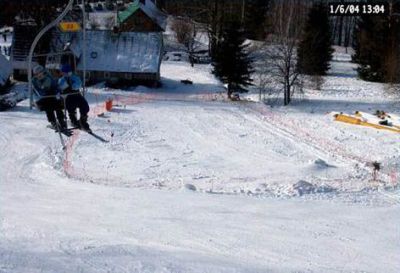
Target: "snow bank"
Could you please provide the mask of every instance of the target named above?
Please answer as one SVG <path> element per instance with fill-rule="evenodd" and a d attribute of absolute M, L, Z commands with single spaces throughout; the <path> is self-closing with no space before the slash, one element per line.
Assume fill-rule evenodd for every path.
<path fill-rule="evenodd" d="M 5 110 L 11 108 L 12 108 L 17 105 L 17 103 L 27 98 L 28 94 L 27 90 L 26 85 L 22 84 L 16 84 L 8 88 L 6 93 L 0 93 L 0 110 Z"/>
<path fill-rule="evenodd" d="M 318 186 L 303 180 L 300 180 L 300 181 L 293 185 L 294 196 L 295 195 L 297 195 L 301 196 L 305 194 L 328 193 L 331 193 L 336 191 L 337 190 L 331 187 L 332 186 L 322 185 Z"/>

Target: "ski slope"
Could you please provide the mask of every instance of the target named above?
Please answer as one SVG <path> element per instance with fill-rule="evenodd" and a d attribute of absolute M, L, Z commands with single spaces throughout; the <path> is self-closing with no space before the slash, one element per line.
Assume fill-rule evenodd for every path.
<path fill-rule="evenodd" d="M 88 90 L 92 112 L 90 123 L 94 131 L 110 143 L 103 143 L 86 133 L 78 132 L 67 140 L 67 151 L 62 151 L 57 134 L 47 129 L 44 114 L 30 110 L 26 100 L 10 111 L 0 113 L 0 273 L 51 272 L 351 272 L 399 272 L 400 234 L 400 204 L 397 173 L 399 164 L 398 135 L 334 122 L 330 111 L 362 111 L 372 113 L 376 108 L 399 114 L 394 99 L 371 94 L 369 88 L 383 88 L 334 72 L 340 69 L 347 71 L 352 64 L 335 62 L 322 91 L 307 90 L 307 100 L 288 107 L 272 107 L 256 102 L 228 102 L 221 93 L 224 89 L 211 74 L 209 66 L 191 66 L 184 62 L 164 62 L 162 66 L 163 88 L 154 90 L 139 87 L 128 90 L 110 90 L 99 85 Z M 372 171 L 368 163 L 377 159 L 384 164 L 378 181 L 372 181 Z M 105 98 L 113 98 L 115 105 L 112 111 L 100 116 Z M 336 87 L 349 96 L 339 99 L 331 89 Z M 191 79 L 194 83 L 193 87 L 181 84 L 180 79 Z M 351 90 L 359 90 L 357 94 L 345 90 L 346 85 Z"/>

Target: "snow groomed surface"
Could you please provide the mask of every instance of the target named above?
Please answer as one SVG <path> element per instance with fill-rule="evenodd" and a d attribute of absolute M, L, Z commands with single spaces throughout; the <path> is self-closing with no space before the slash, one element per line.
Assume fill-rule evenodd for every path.
<path fill-rule="evenodd" d="M 398 135 L 388 131 L 345 125 L 332 121 L 331 111 L 372 113 L 376 109 L 384 109 L 394 116 L 400 114 L 392 100 L 381 100 L 371 92 L 369 85 L 356 79 L 329 75 L 322 91 L 309 91 L 306 100 L 288 107 L 272 107 L 256 102 L 229 102 L 219 93 L 224 90 L 211 75 L 209 66 L 191 66 L 186 63 L 165 62 L 162 67 L 164 89 L 134 88 L 130 90 L 110 90 L 100 86 L 89 89 L 89 98 L 92 110 L 90 121 L 93 130 L 111 142 L 105 144 L 85 133 L 77 133 L 69 139 L 68 160 L 55 134 L 47 129 L 44 114 L 29 110 L 26 100 L 10 111 L 0 113 L 0 265 L 0 273 L 53 272 L 295 272 L 399 272 L 398 254 L 400 250 L 400 204 L 398 184 L 399 156 Z M 368 164 L 374 161 L 380 161 L 383 167 L 376 181 L 372 181 L 372 169 Z M 104 110 L 104 100 L 114 97 L 114 109 L 99 117 Z M 192 80 L 195 84 L 189 88 L 179 83 L 182 78 Z M 334 72 L 349 65 L 333 63 Z M 73 172 L 65 174 L 66 161 Z M 335 98 L 338 92 L 344 99 Z"/>

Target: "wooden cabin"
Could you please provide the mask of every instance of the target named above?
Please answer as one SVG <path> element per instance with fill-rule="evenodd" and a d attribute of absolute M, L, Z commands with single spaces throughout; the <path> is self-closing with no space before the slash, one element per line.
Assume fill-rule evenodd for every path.
<path fill-rule="evenodd" d="M 162 34 L 166 26 L 166 15 L 159 11 L 151 0 L 135 0 L 126 9 L 117 13 L 107 12 L 89 14 L 89 18 L 95 18 L 95 23 L 89 21 L 87 26 L 86 59 L 87 79 L 94 82 L 99 81 L 110 81 L 149 82 L 158 83 L 160 79 L 160 68 L 164 47 Z M 76 71 L 82 74 L 83 68 L 83 46 L 82 33 L 63 33 L 59 32 L 53 34 L 52 51 L 57 52 L 65 50 L 65 56 L 56 55 L 48 57 L 46 68 L 54 70 L 59 68 L 66 60 L 76 67 Z M 114 23 L 110 24 L 114 18 Z"/>

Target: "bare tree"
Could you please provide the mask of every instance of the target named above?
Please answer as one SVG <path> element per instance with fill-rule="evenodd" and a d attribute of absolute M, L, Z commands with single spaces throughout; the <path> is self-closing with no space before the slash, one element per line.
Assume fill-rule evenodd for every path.
<path fill-rule="evenodd" d="M 189 59 L 192 66 L 194 65 L 194 55 L 196 48 L 196 43 L 197 29 L 196 22 L 195 22 L 191 19 L 187 17 L 183 18 L 175 18 L 173 21 L 172 25 L 172 29 L 175 31 L 177 40 L 178 42 L 184 45 L 189 55 Z"/>
<path fill-rule="evenodd" d="M 176 34 L 177 41 L 182 44 L 186 46 L 185 47 L 189 48 L 195 35 L 195 30 L 193 25 L 191 21 L 187 18 L 175 18 L 172 23 L 172 29 Z"/>
<path fill-rule="evenodd" d="M 255 85 L 258 90 L 259 94 L 259 101 L 265 101 L 265 97 L 271 83 L 272 83 L 271 78 L 268 71 L 261 71 L 255 74 Z"/>
<path fill-rule="evenodd" d="M 297 54 L 296 50 L 298 42 L 305 16 L 304 16 L 306 8 L 297 0 L 283 0 L 274 2 L 271 10 L 273 33 L 267 38 L 266 49 L 266 65 L 270 68 L 270 72 L 273 76 L 282 86 L 284 97 L 284 105 L 288 105 L 291 101 L 291 98 L 297 88 L 302 88 L 302 81 L 300 78 L 300 74 L 297 69 Z"/>

